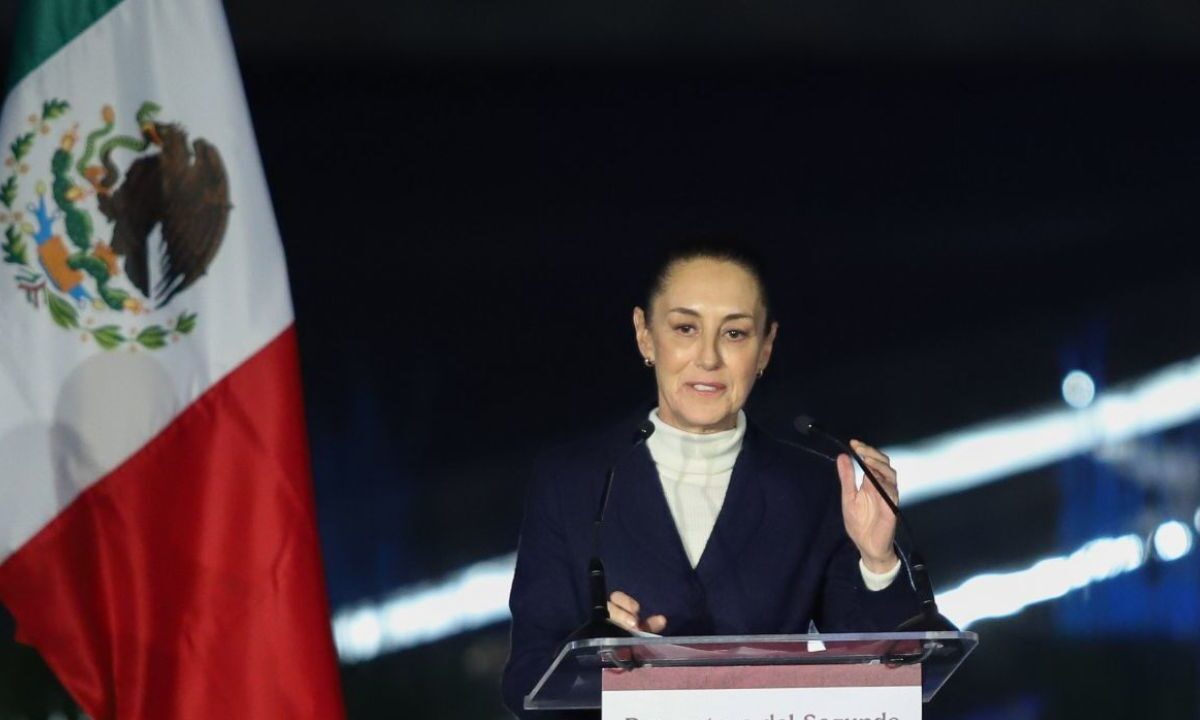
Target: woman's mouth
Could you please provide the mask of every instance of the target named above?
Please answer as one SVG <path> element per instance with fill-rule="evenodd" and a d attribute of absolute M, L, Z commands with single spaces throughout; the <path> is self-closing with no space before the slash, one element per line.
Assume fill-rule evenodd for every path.
<path fill-rule="evenodd" d="M 696 393 L 703 396 L 714 396 L 723 392 L 726 388 L 725 384 L 715 383 L 690 382 L 685 384 Z"/>

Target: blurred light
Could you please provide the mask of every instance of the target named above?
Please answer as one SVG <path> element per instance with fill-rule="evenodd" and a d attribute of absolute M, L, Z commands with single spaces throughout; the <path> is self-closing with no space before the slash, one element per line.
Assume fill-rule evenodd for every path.
<path fill-rule="evenodd" d="M 980 620 L 1011 616 L 1034 604 L 1061 597 L 1069 592 L 1140 568 L 1146 563 L 1146 545 L 1138 535 L 1130 534 L 1119 537 L 1094 539 L 1069 556 L 1047 558 L 1026 569 L 1012 572 L 982 574 L 969 579 L 954 589 L 938 593 L 938 604 L 944 615 L 964 630 Z M 1180 521 L 1168 521 L 1157 527 L 1152 535 L 1155 554 L 1163 561 L 1174 561 L 1187 555 L 1194 547 L 1191 529 Z"/>
<path fill-rule="evenodd" d="M 903 473 L 902 487 L 906 505 L 965 490 L 1075 455 L 1103 445 L 1157 432 L 1200 418 L 1200 357 L 1162 369 L 1138 381 L 1104 391 L 1083 409 L 1047 410 L 981 424 L 905 446 L 886 448 L 894 466 Z M 366 660 L 384 652 L 403 649 L 508 619 L 507 601 L 516 555 L 509 554 L 472 565 L 439 582 L 429 582 L 401 590 L 383 602 L 344 609 L 334 614 L 334 635 L 340 657 L 344 662 Z M 1140 538 L 1130 535 L 1093 541 L 1069 556 L 1046 559 L 1025 570 L 979 575 L 938 596 L 944 613 L 963 628 L 979 620 L 1016 614 L 1029 605 L 1060 597 L 1068 592 L 1142 566 L 1146 547 Z M 1165 547 L 1159 549 L 1157 529 L 1154 538 L 1156 551 L 1163 560 L 1180 558 L 1192 549 L 1192 536 L 1186 525 L 1173 521 L 1186 532 L 1181 546 L 1177 528 L 1162 530 Z M 1200 509 L 1193 520 L 1200 531 Z"/>
<path fill-rule="evenodd" d="M 1078 409 L 1084 409 L 1091 405 L 1095 397 L 1095 383 L 1089 374 L 1080 370 L 1073 370 L 1066 375 L 1062 383 L 1062 391 L 1063 397 L 1067 404 Z"/>
<path fill-rule="evenodd" d="M 440 582 L 428 582 L 398 592 L 380 603 L 369 603 L 337 612 L 333 619 L 334 637 L 340 659 L 344 662 L 368 660 L 382 653 L 403 649 L 508 619 L 507 601 L 515 564 L 515 553 L 471 565 Z"/>
<path fill-rule="evenodd" d="M 1156 555 L 1162 560 L 1167 562 L 1176 560 L 1186 555 L 1191 549 L 1193 544 L 1192 531 L 1186 524 L 1178 521 L 1170 521 L 1160 525 L 1153 534 L 1153 545 Z"/>
<path fill-rule="evenodd" d="M 436 641 L 455 634 L 509 619 L 506 603 L 516 559 L 514 553 L 473 565 L 440 584 L 428 583 L 398 593 L 381 603 L 364 605 L 337 613 L 333 621 L 335 642 L 342 662 L 367 661 L 381 654 Z M 953 589 L 938 592 L 938 604 L 944 615 L 964 630 L 980 620 L 1013 616 L 1033 604 L 1059 598 L 1070 592 L 1141 568 L 1146 563 L 1146 544 L 1137 534 L 1095 539 L 1069 555 L 1046 558 L 1023 570 L 975 575 Z M 1155 554 L 1165 561 L 1174 561 L 1188 554 L 1194 546 L 1191 530 L 1178 520 L 1161 524 L 1152 535 Z"/>
<path fill-rule="evenodd" d="M 336 618 L 334 624 L 335 641 L 340 649 L 344 646 L 350 649 L 352 654 L 365 657 L 374 657 L 380 653 L 382 642 L 382 631 L 378 612 L 371 608 L 363 608 L 353 612 L 339 624 Z"/>
<path fill-rule="evenodd" d="M 1193 524 L 1197 531 L 1200 532 L 1200 508 L 1198 508 L 1194 516 L 1193 520 Z"/>
<path fill-rule="evenodd" d="M 1145 547 L 1141 538 L 1134 533 L 1114 538 L 1101 538 L 1090 542 L 1070 555 L 1047 558 L 1026 569 L 1005 573 L 988 573 L 975 576 L 953 589 L 938 594 L 938 604 L 943 614 L 964 630 L 979 620 L 1011 616 L 1034 604 L 1061 597 L 1069 592 L 1109 578 L 1135 570 L 1144 564 Z"/>
<path fill-rule="evenodd" d="M 1157 432 L 1200 418 L 1200 357 L 1165 368 L 1137 381 L 1098 394 L 1087 409 L 1054 409 L 1003 419 L 959 430 L 909 445 L 886 449 L 901 477 L 902 496 L 909 505 L 964 490 L 1040 467 L 1103 445 Z"/>

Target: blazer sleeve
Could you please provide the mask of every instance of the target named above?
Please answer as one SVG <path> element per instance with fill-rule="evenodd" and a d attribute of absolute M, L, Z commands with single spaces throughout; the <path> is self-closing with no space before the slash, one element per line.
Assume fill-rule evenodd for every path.
<path fill-rule="evenodd" d="M 533 484 L 528 495 L 518 543 L 517 561 L 509 602 L 512 617 L 510 653 L 502 678 L 503 699 L 506 706 L 516 717 L 542 720 L 573 715 L 526 711 L 523 707 L 524 696 L 529 693 L 550 664 L 566 637 L 583 621 L 572 576 L 585 570 L 573 566 L 570 558 L 561 501 L 553 481 L 555 474 L 546 470 L 544 465 L 535 470 Z"/>
<path fill-rule="evenodd" d="M 840 496 L 834 495 L 839 499 L 825 514 L 825 535 L 832 538 L 834 550 L 830 555 L 825 571 L 821 596 L 815 621 L 820 632 L 893 632 L 901 623 L 917 614 L 920 606 L 908 569 L 908 559 L 896 548 L 903 566 L 900 572 L 888 587 L 877 591 L 868 590 L 859 568 L 860 555 L 845 531 L 840 505 Z"/>

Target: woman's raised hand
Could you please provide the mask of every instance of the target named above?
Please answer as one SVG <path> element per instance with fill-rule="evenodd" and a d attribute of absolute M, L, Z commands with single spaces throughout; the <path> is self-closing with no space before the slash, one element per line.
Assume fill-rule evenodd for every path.
<path fill-rule="evenodd" d="M 610 596 L 607 606 L 611 620 L 617 624 L 628 629 L 659 634 L 664 630 L 667 624 L 667 618 L 661 614 L 651 616 L 643 620 L 639 620 L 640 605 L 634 598 L 621 591 L 614 591 Z"/>
<path fill-rule="evenodd" d="M 896 529 L 896 518 L 872 483 L 865 479 L 860 488 L 856 487 L 853 461 L 846 453 L 837 456 L 837 468 L 842 490 L 842 510 L 847 533 L 856 546 L 867 568 L 873 572 L 884 573 L 892 569 L 897 561 L 893 543 Z M 850 444 L 876 476 L 884 489 L 895 503 L 899 503 L 897 474 L 886 454 L 858 440 L 851 440 Z"/>

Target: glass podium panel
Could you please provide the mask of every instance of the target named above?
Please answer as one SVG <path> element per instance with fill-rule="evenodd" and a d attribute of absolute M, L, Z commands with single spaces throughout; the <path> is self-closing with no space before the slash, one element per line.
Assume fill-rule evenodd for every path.
<path fill-rule="evenodd" d="M 825 665 L 878 663 L 894 665 L 921 664 L 923 700 L 928 702 L 978 643 L 978 635 L 972 632 L 895 632 L 860 634 L 771 635 L 632 638 L 600 638 L 575 641 L 564 646 L 548 670 L 525 700 L 525 709 L 597 709 L 601 702 L 601 670 L 605 668 L 737 666 L 768 665 Z"/>

